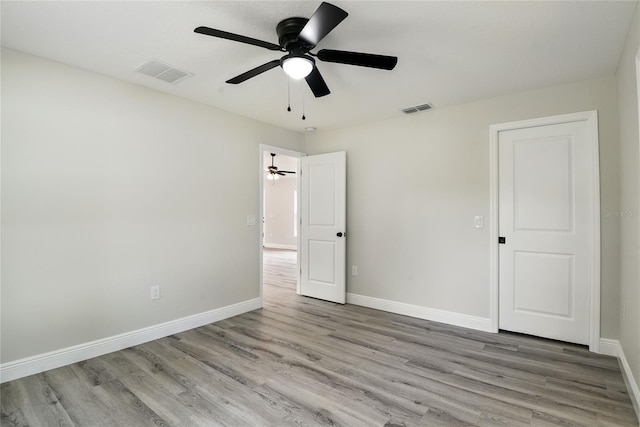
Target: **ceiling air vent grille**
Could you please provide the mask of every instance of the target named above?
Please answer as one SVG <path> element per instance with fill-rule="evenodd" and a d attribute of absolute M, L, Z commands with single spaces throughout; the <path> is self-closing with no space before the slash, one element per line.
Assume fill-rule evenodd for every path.
<path fill-rule="evenodd" d="M 192 74 L 177 69 L 161 61 L 152 58 L 150 61 L 136 69 L 137 72 L 174 84 L 191 76 Z"/>
<path fill-rule="evenodd" d="M 411 107 L 403 109 L 402 111 L 406 114 L 411 114 L 416 113 L 421 111 L 425 111 L 433 108 L 433 104 L 428 103 L 420 105 Z"/>

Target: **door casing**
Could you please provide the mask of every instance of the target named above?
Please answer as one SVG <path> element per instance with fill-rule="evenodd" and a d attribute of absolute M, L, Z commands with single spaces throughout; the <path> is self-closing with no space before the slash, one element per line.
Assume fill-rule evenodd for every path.
<path fill-rule="evenodd" d="M 600 247 L 600 197 L 599 156 L 597 111 L 582 112 L 504 123 L 490 126 L 490 273 L 490 313 L 491 331 L 497 333 L 499 329 L 499 250 L 498 242 L 499 232 L 499 164 L 498 149 L 499 133 L 503 131 L 581 121 L 587 122 L 589 151 L 591 166 L 591 187 L 593 223 L 590 238 L 591 252 L 590 256 L 591 270 L 590 297 L 589 348 L 591 352 L 600 352 L 600 262 L 601 258 Z"/>

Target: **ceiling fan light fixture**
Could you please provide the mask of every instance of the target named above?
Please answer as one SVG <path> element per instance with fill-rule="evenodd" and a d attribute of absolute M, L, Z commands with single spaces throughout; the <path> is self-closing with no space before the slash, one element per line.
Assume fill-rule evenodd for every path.
<path fill-rule="evenodd" d="M 297 80 L 302 79 L 309 75 L 312 71 L 314 66 L 313 60 L 305 55 L 295 55 L 291 54 L 284 57 L 282 61 L 282 67 L 286 74 L 293 79 Z"/>

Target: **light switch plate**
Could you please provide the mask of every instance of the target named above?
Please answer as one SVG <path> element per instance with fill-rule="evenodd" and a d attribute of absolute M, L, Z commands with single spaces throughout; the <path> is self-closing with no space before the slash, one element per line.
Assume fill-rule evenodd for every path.
<path fill-rule="evenodd" d="M 256 224 L 256 216 L 254 215 L 247 215 L 247 219 L 246 222 L 247 226 L 255 226 Z"/>
<path fill-rule="evenodd" d="M 483 216 L 475 216 L 474 220 L 474 224 L 476 228 L 483 228 Z"/>

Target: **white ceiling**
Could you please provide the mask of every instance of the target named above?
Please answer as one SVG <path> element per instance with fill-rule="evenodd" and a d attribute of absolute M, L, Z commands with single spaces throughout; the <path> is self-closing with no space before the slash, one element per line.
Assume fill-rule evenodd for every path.
<path fill-rule="evenodd" d="M 322 129 L 342 127 L 401 115 L 401 108 L 431 102 L 436 108 L 514 92 L 614 74 L 637 1 L 469 1 L 332 1 L 349 13 L 348 17 L 321 42 L 318 47 L 399 56 L 398 66 L 392 72 L 317 61 L 332 94 L 315 100 L 303 81 L 291 85 L 293 112 L 287 113 L 287 79 L 279 67 L 238 85 L 224 84 L 227 79 L 281 56 L 279 52 L 193 33 L 193 28 L 202 25 L 277 43 L 275 27 L 282 19 L 293 16 L 310 17 L 320 1 L 205 1 L 201 2 L 181 1 L 67 1 L 1 1 L 2 46 L 40 56 L 197 101 L 291 130 L 302 131 L 310 125 Z M 138 73 L 134 70 L 151 58 L 155 58 L 194 75 L 174 85 Z M 303 96 L 307 120 L 301 121 Z"/>

